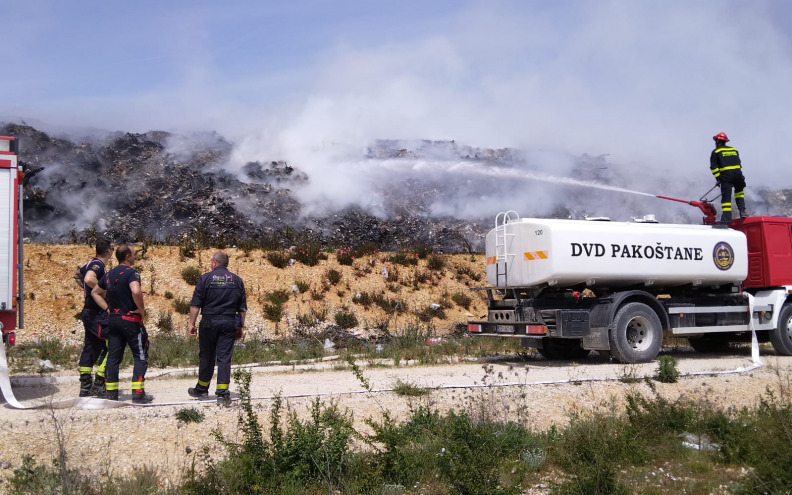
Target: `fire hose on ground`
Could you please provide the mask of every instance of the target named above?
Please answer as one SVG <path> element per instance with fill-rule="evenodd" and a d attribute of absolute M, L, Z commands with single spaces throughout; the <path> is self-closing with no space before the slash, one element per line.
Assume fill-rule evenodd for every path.
<path fill-rule="evenodd" d="M 0 389 L 6 402 L 6 407 L 17 409 L 56 409 L 75 408 L 92 410 L 125 407 L 148 407 L 194 405 L 205 403 L 214 403 L 214 400 L 195 400 L 168 402 L 158 402 L 147 404 L 132 404 L 131 402 L 107 400 L 99 398 L 89 397 L 45 401 L 32 404 L 24 404 L 18 401 L 13 394 L 4 345 L 0 345 Z M 521 386 L 556 385 L 571 383 L 617 381 L 621 380 L 623 376 L 608 376 L 606 377 L 582 377 L 546 380 L 464 384 L 443 384 L 426 388 L 432 390 L 465 389 L 514 387 Z M 747 372 L 764 366 L 759 354 L 759 347 L 753 323 L 753 318 L 749 318 L 752 335 L 751 350 L 751 366 L 742 366 L 728 370 L 715 370 L 680 372 L 679 377 L 690 376 L 735 374 Z M 394 392 L 393 387 L 345 391 L 303 393 L 251 396 L 250 400 L 272 400 L 278 397 L 286 399 L 332 397 Z M 180 374 L 197 373 L 197 368 L 180 368 L 171 370 L 165 370 L 151 375 L 151 377 L 162 376 L 169 374 Z M 749 314 L 752 315 L 754 310 L 754 299 L 752 295 L 744 293 L 748 300 Z M 257 368 L 260 364 L 237 365 L 235 368 Z M 31 384 L 38 382 L 46 384 L 46 380 L 32 379 L 26 381 Z M 338 356 L 329 356 L 316 361 L 328 361 L 338 358 Z"/>

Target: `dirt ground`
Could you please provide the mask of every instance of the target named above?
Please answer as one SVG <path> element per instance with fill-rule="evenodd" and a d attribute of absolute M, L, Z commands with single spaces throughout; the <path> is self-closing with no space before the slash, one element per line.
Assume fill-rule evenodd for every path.
<path fill-rule="evenodd" d="M 645 382 L 628 383 L 620 378 L 655 375 L 658 363 L 625 366 L 594 357 L 580 363 L 547 361 L 536 355 L 525 360 L 510 359 L 474 361 L 453 357 L 444 365 L 424 366 L 401 362 L 399 366 L 361 362 L 363 373 L 370 383 L 370 393 L 344 364 L 330 357 L 325 362 L 251 367 L 254 404 L 266 424 L 273 396 L 280 393 L 288 406 L 304 416 L 315 396 L 326 402 L 334 401 L 353 415 L 357 432 L 371 434 L 366 418 L 380 419 L 384 410 L 401 419 L 421 403 L 445 411 L 451 408 L 519 420 L 540 431 L 555 425 L 564 426 L 573 412 L 622 407 L 628 392 L 653 393 Z M 237 437 L 238 401 L 227 407 L 190 399 L 185 390 L 196 382 L 196 369 L 165 370 L 149 369 L 145 389 L 156 397 L 153 405 L 94 410 L 76 408 L 17 410 L 4 405 L 0 426 L 0 481 L 9 477 L 25 455 L 32 455 L 46 464 L 57 454 L 56 426 L 61 428 L 70 463 L 98 473 L 126 473 L 137 466 L 155 465 L 167 480 L 176 479 L 204 448 L 218 457 L 222 452 L 210 432 L 216 428 L 232 439 Z M 771 349 L 762 348 L 763 366 L 743 372 L 752 365 L 749 347 L 740 347 L 716 357 L 697 354 L 687 347 L 666 350 L 678 359 L 682 376 L 677 384 L 654 383 L 658 394 L 673 400 L 680 397 L 708 401 L 724 407 L 754 406 L 768 388 L 787 387 L 792 358 L 774 356 Z M 77 265 L 89 256 L 88 248 L 73 246 L 41 246 L 26 253 L 26 300 L 25 329 L 19 332 L 18 340 L 25 343 L 42 335 L 61 335 L 66 343 L 81 344 L 81 328 L 73 316 L 81 304 L 70 277 Z M 276 326 L 263 318 L 257 296 L 262 291 L 291 286 L 297 276 L 316 282 L 330 266 L 343 272 L 339 288 L 328 291 L 326 305 L 356 307 L 350 298 L 360 290 L 387 290 L 381 275 L 383 263 L 372 256 L 372 273 L 358 278 L 349 267 L 339 266 L 332 258 L 313 269 L 296 265 L 280 271 L 269 266 L 259 252 L 246 257 L 232 250 L 231 270 L 242 274 L 251 293 L 249 331 L 273 336 Z M 163 297 L 166 290 L 178 297 L 189 297 L 192 289 L 179 277 L 180 269 L 197 261 L 179 261 L 176 247 L 150 249 L 150 258 L 141 262 L 147 305 L 157 311 L 167 310 L 172 301 Z M 26 403 L 48 403 L 73 398 L 79 388 L 75 363 L 74 370 L 58 370 L 46 377 L 13 375 L 15 398 Z M 476 283 L 455 273 L 457 264 L 483 271 L 483 256 L 450 256 L 449 266 L 436 282 L 413 292 L 410 285 L 402 286 L 401 295 L 414 308 Z M 467 314 L 485 311 L 483 302 L 475 299 L 470 311 L 456 307 L 448 311 L 447 319 L 436 321 L 439 327 L 465 320 Z M 415 399 L 398 396 L 390 390 L 398 381 L 432 389 L 429 395 Z M 194 407 L 206 415 L 201 424 L 179 422 L 174 414 L 185 407 Z M 289 301 L 291 318 L 314 301 L 299 296 Z M 129 404 L 129 370 L 121 375 L 122 400 Z M 373 321 L 385 315 L 360 311 L 361 321 Z M 200 265 L 204 270 L 212 252 L 202 252 Z M 284 320 L 279 326 L 282 333 L 288 326 Z M 186 316 L 177 325 L 186 328 Z M 410 270 L 398 267 L 407 277 Z"/>

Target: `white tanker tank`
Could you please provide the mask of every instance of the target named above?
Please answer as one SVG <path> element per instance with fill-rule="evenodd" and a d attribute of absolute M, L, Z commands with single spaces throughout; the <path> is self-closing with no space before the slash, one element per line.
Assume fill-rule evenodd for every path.
<path fill-rule="evenodd" d="M 735 230 L 704 225 L 675 225 L 650 222 L 615 222 L 607 221 L 519 218 L 515 211 L 499 214 L 495 227 L 486 237 L 487 281 L 495 287 L 570 287 L 574 286 L 623 287 L 638 285 L 661 287 L 671 287 L 684 285 L 707 286 L 739 283 L 746 279 L 748 268 L 747 243 L 744 233 Z"/>

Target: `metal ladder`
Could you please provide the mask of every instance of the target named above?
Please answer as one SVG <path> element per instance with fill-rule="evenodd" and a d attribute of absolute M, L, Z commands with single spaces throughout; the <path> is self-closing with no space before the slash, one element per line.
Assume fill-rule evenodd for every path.
<path fill-rule="evenodd" d="M 504 286 L 508 285 L 507 275 L 508 271 L 508 264 L 515 255 L 507 251 L 507 238 L 514 237 L 515 234 L 507 232 L 507 225 L 520 219 L 519 215 L 513 209 L 505 212 L 501 212 L 496 215 L 495 224 L 496 252 L 496 286 Z M 500 281 L 503 275 L 503 285 Z"/>

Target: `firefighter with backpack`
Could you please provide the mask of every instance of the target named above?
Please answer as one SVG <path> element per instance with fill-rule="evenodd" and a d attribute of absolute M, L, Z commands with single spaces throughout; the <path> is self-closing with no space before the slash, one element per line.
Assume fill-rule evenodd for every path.
<path fill-rule="evenodd" d="M 84 343 L 83 349 L 79 359 L 80 386 L 79 397 L 98 396 L 104 396 L 105 388 L 105 366 L 108 352 L 107 341 L 108 319 L 107 313 L 99 307 L 91 295 L 91 291 L 106 273 L 106 265 L 112 254 L 112 247 L 109 241 L 100 238 L 96 243 L 96 255 L 74 273 L 74 278 L 83 290 L 84 306 L 81 312 L 81 318 L 85 330 Z M 95 377 L 92 377 L 94 365 L 97 365 Z"/>

